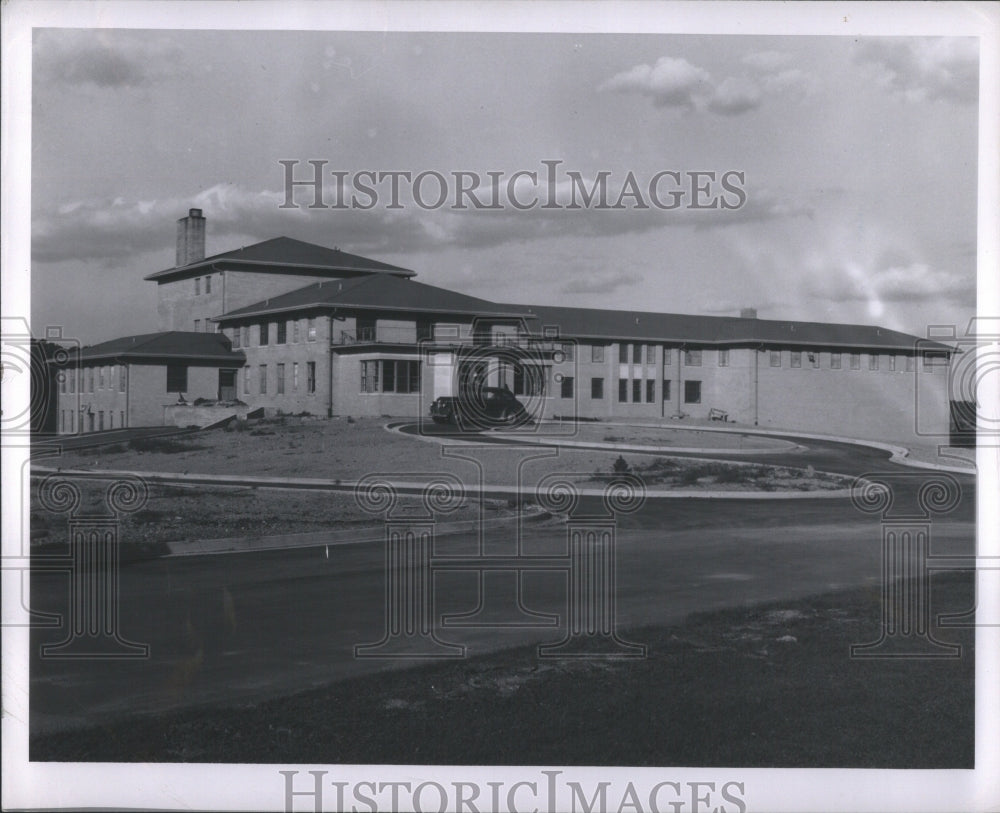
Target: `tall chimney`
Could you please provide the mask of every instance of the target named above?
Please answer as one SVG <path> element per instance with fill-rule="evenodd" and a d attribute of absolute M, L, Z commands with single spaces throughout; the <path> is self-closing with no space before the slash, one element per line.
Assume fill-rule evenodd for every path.
<path fill-rule="evenodd" d="M 740 313 L 740 318 L 749 319 L 757 319 L 757 312 L 756 308 L 750 307 L 741 308 Z"/>
<path fill-rule="evenodd" d="M 206 222 L 201 209 L 191 208 L 187 217 L 178 220 L 176 251 L 176 267 L 182 267 L 201 260 L 205 257 L 205 227 Z"/>

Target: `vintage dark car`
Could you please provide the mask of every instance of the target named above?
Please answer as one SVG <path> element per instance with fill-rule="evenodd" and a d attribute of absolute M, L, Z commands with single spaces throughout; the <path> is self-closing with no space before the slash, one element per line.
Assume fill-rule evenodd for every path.
<path fill-rule="evenodd" d="M 508 388 L 485 387 L 473 390 L 459 396 L 443 396 L 436 399 L 430 407 L 431 418 L 436 423 L 457 425 L 461 428 L 475 429 L 496 426 L 522 426 L 531 423 L 531 416 L 522 404 Z"/>

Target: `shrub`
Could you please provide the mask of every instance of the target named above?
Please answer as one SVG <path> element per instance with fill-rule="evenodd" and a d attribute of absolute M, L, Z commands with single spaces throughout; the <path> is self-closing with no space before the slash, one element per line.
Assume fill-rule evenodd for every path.
<path fill-rule="evenodd" d="M 692 486 L 697 484 L 699 479 L 702 475 L 701 467 L 693 467 L 684 470 L 679 477 L 679 484 L 686 486 Z"/>
<path fill-rule="evenodd" d="M 129 440 L 129 447 L 132 451 L 172 454 L 199 450 L 207 447 L 169 438 L 157 437 L 139 437 Z"/>
<path fill-rule="evenodd" d="M 613 464 L 612 469 L 615 474 L 625 474 L 631 472 L 631 467 L 620 454 Z"/>

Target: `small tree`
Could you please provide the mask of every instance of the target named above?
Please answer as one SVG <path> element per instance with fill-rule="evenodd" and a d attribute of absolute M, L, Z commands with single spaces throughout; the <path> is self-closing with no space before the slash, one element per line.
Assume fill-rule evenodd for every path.
<path fill-rule="evenodd" d="M 631 467 L 623 457 L 620 454 L 613 464 L 613 472 L 616 474 L 626 474 L 631 472 Z"/>

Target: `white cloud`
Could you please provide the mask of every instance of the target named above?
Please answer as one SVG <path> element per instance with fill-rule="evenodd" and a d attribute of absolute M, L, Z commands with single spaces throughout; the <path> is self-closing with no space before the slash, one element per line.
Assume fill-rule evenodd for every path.
<path fill-rule="evenodd" d="M 874 39 L 862 41 L 855 58 L 860 63 L 873 66 L 881 86 L 910 102 L 931 101 L 947 101 L 974 105 L 978 98 L 978 42 L 973 38 L 941 38 Z"/>
<path fill-rule="evenodd" d="M 744 74 L 716 79 L 706 70 L 692 64 L 683 58 L 661 57 L 654 65 L 640 64 L 613 76 L 598 86 L 598 92 L 637 93 L 652 99 L 656 106 L 706 111 L 731 117 L 757 109 L 763 104 L 765 97 L 793 93 L 803 96 L 812 92 L 816 86 L 816 78 L 799 68 L 790 68 L 791 57 L 774 51 L 749 54 L 743 61 L 751 70 L 752 75 Z"/>
<path fill-rule="evenodd" d="M 154 36 L 135 37 L 128 32 L 103 32 L 96 36 L 91 30 L 42 30 L 34 44 L 34 69 L 36 78 L 42 81 L 76 86 L 85 85 L 115 89 L 140 87 L 175 74 L 181 61 L 180 48 L 164 39 Z"/>
<path fill-rule="evenodd" d="M 604 82 L 598 87 L 598 91 L 636 92 L 651 97 L 658 106 L 694 107 L 697 97 L 711 93 L 709 73 L 703 69 L 693 65 L 684 59 L 664 56 L 658 59 L 654 65 L 639 64 L 628 70 L 617 74 Z"/>
<path fill-rule="evenodd" d="M 762 96 L 761 88 L 753 81 L 745 77 L 728 77 L 719 84 L 707 105 L 709 110 L 724 115 L 735 115 L 755 109 L 761 104 Z"/>

